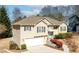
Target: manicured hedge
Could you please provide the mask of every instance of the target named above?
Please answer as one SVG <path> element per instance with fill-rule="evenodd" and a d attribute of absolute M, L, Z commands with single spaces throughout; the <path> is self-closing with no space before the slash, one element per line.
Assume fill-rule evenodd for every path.
<path fill-rule="evenodd" d="M 20 49 L 17 44 L 12 41 L 10 41 L 10 44 L 9 49 L 12 50 L 20 50 Z"/>
<path fill-rule="evenodd" d="M 72 33 L 61 33 L 57 35 L 55 35 L 56 40 L 57 39 L 61 39 L 70 38 L 72 37 Z"/>
<path fill-rule="evenodd" d="M 27 49 L 26 48 L 26 44 L 22 44 L 21 46 L 21 50 Z"/>

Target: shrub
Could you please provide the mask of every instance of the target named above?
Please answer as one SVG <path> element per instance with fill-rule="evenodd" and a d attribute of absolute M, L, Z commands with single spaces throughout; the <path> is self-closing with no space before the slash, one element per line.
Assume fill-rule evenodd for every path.
<path fill-rule="evenodd" d="M 58 39 L 64 39 L 64 35 L 63 37 L 60 33 L 59 35 L 55 35 L 55 38 Z"/>
<path fill-rule="evenodd" d="M 16 50 L 20 50 L 19 46 L 18 48 L 17 46 Z"/>
<path fill-rule="evenodd" d="M 65 35 L 65 38 L 71 38 L 72 37 L 72 33 L 65 33 L 66 37 Z"/>
<path fill-rule="evenodd" d="M 26 49 L 26 44 L 22 44 L 21 47 L 22 50 Z"/>
<path fill-rule="evenodd" d="M 72 37 L 72 33 L 61 33 L 57 35 L 55 35 L 56 40 L 57 39 L 61 39 L 70 38 Z"/>
<path fill-rule="evenodd" d="M 0 38 L 7 38 L 12 37 L 12 33 L 9 32 L 11 31 L 7 31 L 0 33 Z"/>
<path fill-rule="evenodd" d="M 51 39 L 50 41 L 55 44 L 56 44 L 58 48 L 61 48 L 63 44 L 62 41 L 60 41 L 56 39 Z"/>
<path fill-rule="evenodd" d="M 12 41 L 10 41 L 10 44 L 9 49 L 11 50 L 15 50 L 19 49 L 18 45 Z"/>

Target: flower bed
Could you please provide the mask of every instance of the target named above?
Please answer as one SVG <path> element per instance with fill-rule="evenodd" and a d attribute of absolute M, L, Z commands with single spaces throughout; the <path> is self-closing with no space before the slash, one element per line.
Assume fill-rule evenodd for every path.
<path fill-rule="evenodd" d="M 54 43 L 55 45 L 56 43 L 57 48 L 62 48 L 63 42 L 58 39 L 50 39 L 50 42 Z"/>

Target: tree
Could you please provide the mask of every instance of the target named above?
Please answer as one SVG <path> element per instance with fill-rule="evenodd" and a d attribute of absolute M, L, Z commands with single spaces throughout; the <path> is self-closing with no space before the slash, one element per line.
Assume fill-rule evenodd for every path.
<path fill-rule="evenodd" d="M 57 13 L 59 14 L 52 14 L 46 15 L 49 17 L 55 19 L 59 21 L 63 21 L 64 19 L 64 15 L 63 17 L 62 13 Z"/>
<path fill-rule="evenodd" d="M 40 15 L 44 16 L 50 14 L 51 12 L 51 8 L 53 7 L 49 6 L 46 6 L 42 8 L 40 12 Z"/>
<path fill-rule="evenodd" d="M 9 17 L 7 13 L 6 7 L 2 6 L 0 9 L 0 24 L 2 24 L 7 27 L 5 28 L 7 29 L 4 34 L 5 34 L 6 37 L 12 36 L 12 34 L 11 23 L 9 19 Z"/>
<path fill-rule="evenodd" d="M 79 5 L 75 5 L 75 9 L 74 7 L 75 11 L 75 15 L 78 15 L 79 17 Z"/>
<path fill-rule="evenodd" d="M 7 27 L 1 24 L 0 25 L 0 33 L 4 32 L 8 29 L 5 28 Z"/>
<path fill-rule="evenodd" d="M 14 8 L 13 14 L 14 22 L 16 22 L 23 19 L 21 18 L 24 18 L 24 16 L 20 10 L 19 8 Z"/>
<path fill-rule="evenodd" d="M 58 7 L 46 6 L 45 7 L 41 9 L 40 14 L 41 16 L 45 16 L 53 18 L 60 21 L 64 20 L 64 16 L 63 15 L 58 9 Z"/>
<path fill-rule="evenodd" d="M 23 18 L 27 18 L 27 16 L 23 16 Z"/>

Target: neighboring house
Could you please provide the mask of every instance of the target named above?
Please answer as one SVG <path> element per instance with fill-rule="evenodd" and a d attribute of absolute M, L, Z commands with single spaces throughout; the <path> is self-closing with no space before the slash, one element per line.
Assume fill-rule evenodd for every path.
<path fill-rule="evenodd" d="M 74 15 L 70 17 L 69 18 L 67 22 L 68 24 L 68 31 L 71 32 L 79 32 L 79 17 L 76 15 Z"/>
<path fill-rule="evenodd" d="M 32 16 L 30 17 L 28 17 L 24 19 L 13 24 L 13 41 L 19 45 L 24 44 L 22 43 L 26 43 L 28 47 L 37 45 L 44 44 L 46 43 L 47 35 L 48 35 L 48 31 L 53 30 L 53 35 L 55 35 L 61 33 L 66 33 L 67 31 L 67 25 L 63 22 L 58 21 L 54 19 L 52 19 L 48 17 L 33 16 Z"/>

